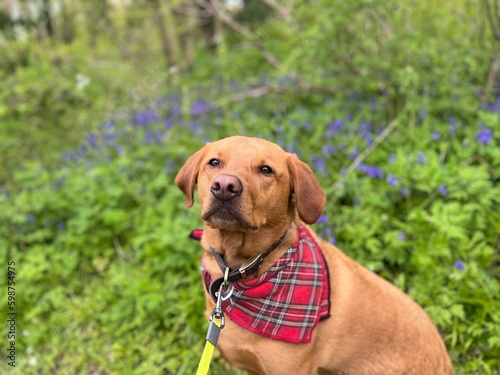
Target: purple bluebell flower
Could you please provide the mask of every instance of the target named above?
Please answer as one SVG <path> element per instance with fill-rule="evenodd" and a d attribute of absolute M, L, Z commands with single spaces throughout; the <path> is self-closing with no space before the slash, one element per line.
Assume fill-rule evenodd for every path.
<path fill-rule="evenodd" d="M 464 264 L 463 260 L 459 259 L 454 262 L 454 267 L 458 270 L 463 271 L 465 268 L 465 262 Z"/>
<path fill-rule="evenodd" d="M 193 105 L 191 109 L 191 113 L 194 115 L 200 115 L 205 113 L 209 111 L 211 106 L 209 102 L 201 100 L 197 100 Z"/>
<path fill-rule="evenodd" d="M 9 197 L 9 192 L 6 188 L 2 188 L 1 190 L 0 188 L 0 193 L 4 198 L 5 199 L 7 200 Z"/>
<path fill-rule="evenodd" d="M 477 132 L 475 139 L 479 142 L 486 146 L 487 145 L 492 141 L 493 137 L 493 133 L 491 129 L 483 125 L 480 131 Z"/>
<path fill-rule="evenodd" d="M 144 136 L 144 143 L 149 144 L 153 143 L 155 139 L 154 137 L 154 133 L 151 131 L 147 131 L 145 135 Z"/>
<path fill-rule="evenodd" d="M 409 195 L 409 189 L 407 187 L 403 187 L 401 190 L 401 194 L 406 197 L 407 196 Z"/>
<path fill-rule="evenodd" d="M 90 133 L 88 135 L 87 133 L 86 140 L 87 144 L 91 146 L 93 149 L 97 149 L 98 147 L 98 142 L 97 138 L 94 134 Z"/>
<path fill-rule="evenodd" d="M 78 158 L 82 158 L 86 155 L 89 148 L 86 144 L 82 144 L 75 152 Z"/>
<path fill-rule="evenodd" d="M 190 130 L 194 133 L 196 134 L 200 134 L 203 133 L 203 126 L 201 122 L 196 119 L 191 120 L 188 125 Z"/>
<path fill-rule="evenodd" d="M 28 223 L 34 223 L 36 220 L 36 216 L 32 214 L 27 214 L 25 218 Z"/>
<path fill-rule="evenodd" d="M 157 115 L 153 109 L 145 109 L 147 110 L 136 112 L 134 115 L 132 121 L 132 125 L 136 126 L 140 126 L 142 127 L 150 125 L 150 124 L 158 119 Z"/>
<path fill-rule="evenodd" d="M 171 129 L 173 126 L 173 121 L 172 119 L 168 119 L 164 121 L 164 128 L 167 130 Z"/>
<path fill-rule="evenodd" d="M 336 243 L 336 238 L 334 236 L 330 236 L 328 239 L 328 242 L 333 245 L 337 244 Z"/>
<path fill-rule="evenodd" d="M 59 232 L 63 230 L 64 230 L 65 226 L 65 223 L 63 221 L 59 221 L 57 224 L 57 229 Z"/>
<path fill-rule="evenodd" d="M 106 132 L 113 131 L 115 128 L 115 124 L 114 120 L 109 120 L 101 124 L 101 129 Z"/>
<path fill-rule="evenodd" d="M 294 154 L 295 152 L 296 154 L 296 142 L 294 139 L 291 144 L 288 145 L 284 148 L 286 152 Z"/>
<path fill-rule="evenodd" d="M 387 178 L 387 181 L 391 187 L 395 187 L 398 183 L 398 178 L 393 175 L 389 175 Z"/>
<path fill-rule="evenodd" d="M 418 114 L 420 119 L 424 119 L 428 117 L 428 113 L 426 109 L 422 106 L 419 110 L 419 114 Z"/>
<path fill-rule="evenodd" d="M 59 189 L 60 188 L 63 186 L 66 180 L 66 177 L 62 176 L 63 177 L 58 178 L 55 183 L 55 187 Z"/>
<path fill-rule="evenodd" d="M 396 155 L 393 153 L 390 154 L 388 159 L 390 163 L 393 163 L 396 159 Z"/>
<path fill-rule="evenodd" d="M 358 129 L 358 130 L 362 135 L 362 136 L 366 141 L 367 145 L 369 145 L 373 142 L 372 123 L 368 121 L 363 121 L 359 124 Z"/>
<path fill-rule="evenodd" d="M 404 232 L 400 232 L 398 235 L 398 240 L 400 241 L 404 241 L 406 238 L 406 233 Z"/>
<path fill-rule="evenodd" d="M 367 121 L 361 121 L 358 127 L 358 131 L 364 136 L 365 136 L 366 132 L 370 132 L 372 128 L 372 126 L 371 122 Z"/>
<path fill-rule="evenodd" d="M 316 171 L 317 171 L 325 176 L 328 176 L 327 168 L 327 164 L 325 159 L 317 156 L 313 154 L 312 158 L 312 162 Z"/>
<path fill-rule="evenodd" d="M 417 160 L 418 164 L 422 164 L 421 165 L 425 164 L 425 158 L 424 154 L 420 151 L 418 153 Z"/>
<path fill-rule="evenodd" d="M 438 131 L 432 131 L 431 136 L 432 140 L 435 141 L 439 141 L 441 138 L 441 133 Z"/>
<path fill-rule="evenodd" d="M 104 134 L 103 136 L 103 140 L 106 145 L 108 145 L 108 146 L 113 144 L 117 137 L 115 134 Z"/>
<path fill-rule="evenodd" d="M 64 152 L 63 158 L 67 161 L 74 161 L 73 155 L 74 154 L 70 152 L 66 152 L 65 154 Z"/>
<path fill-rule="evenodd" d="M 448 193 L 447 186 L 445 184 L 442 184 L 438 186 L 437 191 L 444 197 L 445 195 L 446 197 Z"/>
<path fill-rule="evenodd" d="M 327 157 L 333 155 L 335 153 L 335 149 L 333 145 L 330 144 L 328 145 L 323 146 L 322 150 L 323 152 L 323 156 Z"/>
<path fill-rule="evenodd" d="M 349 157 L 353 159 L 357 157 L 359 153 L 359 149 L 357 146 L 354 150 L 346 154 L 349 156 Z"/>
<path fill-rule="evenodd" d="M 381 169 L 377 166 L 371 166 L 360 163 L 357 167 L 358 170 L 367 175 L 371 178 L 377 178 L 382 179 L 386 176 L 385 175 Z"/>
<path fill-rule="evenodd" d="M 490 111 L 495 113 L 499 111 L 500 109 L 500 96 L 499 96 L 494 103 L 487 103 L 485 107 L 486 107 L 486 109 Z"/>
<path fill-rule="evenodd" d="M 323 215 L 319 217 L 316 223 L 319 224 L 324 224 L 328 223 L 328 215 Z"/>
<path fill-rule="evenodd" d="M 151 129 L 149 132 L 148 130 L 144 136 L 143 141 L 146 143 L 160 143 L 162 139 L 162 133 L 157 131 L 153 131 Z"/>
<path fill-rule="evenodd" d="M 333 231 L 332 228 L 328 227 L 327 226 L 324 230 L 324 234 L 328 236 L 332 235 Z"/>
<path fill-rule="evenodd" d="M 84 144 L 80 146 L 81 147 L 77 149 L 75 153 L 76 153 L 77 158 L 80 159 L 84 158 L 87 154 L 87 152 L 89 148 Z M 99 150 L 98 146 L 95 150 L 99 151 Z"/>
<path fill-rule="evenodd" d="M 451 136 L 455 135 L 457 126 L 457 121 L 455 117 L 453 116 L 449 116 L 449 121 L 450 125 L 449 130 L 449 135 Z"/>
<path fill-rule="evenodd" d="M 341 130 L 344 124 L 344 122 L 342 119 L 338 119 L 333 121 L 328 124 L 328 132 L 329 136 L 333 136 L 339 133 Z"/>
<path fill-rule="evenodd" d="M 286 85 L 290 80 L 289 80 L 287 76 L 283 76 L 279 77 L 279 85 L 282 86 Z"/>
<path fill-rule="evenodd" d="M 166 159 L 165 161 L 166 165 L 164 170 L 166 174 L 172 174 L 177 168 L 177 164 L 171 159 Z"/>
<path fill-rule="evenodd" d="M 168 116 L 171 117 L 173 117 L 178 116 L 182 114 L 182 110 L 179 104 L 171 106 L 168 111 Z"/>
<path fill-rule="evenodd" d="M 373 142 L 373 136 L 371 132 L 367 132 L 364 137 L 366 141 L 366 145 L 367 147 L 371 145 Z"/>

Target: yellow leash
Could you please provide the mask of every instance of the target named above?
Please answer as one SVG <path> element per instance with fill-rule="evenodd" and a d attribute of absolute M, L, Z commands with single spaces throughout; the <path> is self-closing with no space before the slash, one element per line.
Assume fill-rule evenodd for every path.
<path fill-rule="evenodd" d="M 210 323 L 209 328 L 207 333 L 207 337 L 204 349 L 201 357 L 196 375 L 204 375 L 208 374 L 208 372 L 213 354 L 215 348 L 217 344 L 219 334 L 221 329 L 219 324 L 212 320 Z M 211 335 L 211 329 L 212 331 L 212 338 Z M 215 342 L 213 341 L 215 337 Z"/>
<path fill-rule="evenodd" d="M 216 293 L 217 297 L 216 305 L 210 315 L 210 321 L 207 333 L 205 346 L 201 357 L 196 375 L 207 375 L 210 365 L 214 350 L 217 345 L 220 333 L 225 325 L 225 320 L 222 308 L 222 301 L 224 301 L 230 297 L 233 291 L 233 284 L 227 282 L 229 267 L 227 267 L 225 271 L 224 281 L 220 286 L 219 291 Z M 220 323 L 215 321 L 219 319 Z"/>

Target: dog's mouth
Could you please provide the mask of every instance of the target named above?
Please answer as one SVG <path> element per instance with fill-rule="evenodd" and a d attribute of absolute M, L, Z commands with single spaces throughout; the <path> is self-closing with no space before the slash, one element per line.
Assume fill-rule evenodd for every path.
<path fill-rule="evenodd" d="M 234 205 L 232 204 L 213 202 L 207 210 L 202 215 L 202 219 L 207 222 L 211 226 L 215 228 L 224 229 L 233 229 L 238 226 L 242 227 L 245 229 L 255 229 L 242 214 L 240 210 L 234 207 Z"/>

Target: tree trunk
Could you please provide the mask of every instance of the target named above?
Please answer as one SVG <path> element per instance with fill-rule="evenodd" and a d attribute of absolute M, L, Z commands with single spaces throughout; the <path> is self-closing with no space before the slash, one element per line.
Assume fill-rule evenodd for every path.
<path fill-rule="evenodd" d="M 175 66 L 177 62 L 177 52 L 178 50 L 175 45 L 175 25 L 172 17 L 170 13 L 170 9 L 167 7 L 162 7 L 160 0 L 150 0 L 155 14 L 156 22 L 159 32 L 163 51 L 167 65 L 170 68 Z M 167 20 L 167 25 L 164 21 L 164 11 L 166 12 L 165 17 Z"/>
<path fill-rule="evenodd" d="M 42 16 L 46 32 L 49 38 L 53 38 L 54 34 L 51 11 L 51 1 L 49 0 L 43 0 Z"/>
<path fill-rule="evenodd" d="M 481 99 L 482 104 L 486 104 L 490 98 L 493 93 L 494 87 L 500 68 L 500 50 L 498 50 L 495 55 L 488 75 L 487 82 L 484 92 L 482 96 L 482 101 Z"/>
<path fill-rule="evenodd" d="M 65 1 L 61 1 L 62 26 L 60 29 L 62 34 L 61 37 L 62 41 L 66 44 L 70 44 L 74 40 L 75 34 L 75 22 L 74 11 L 71 7 L 70 3 Z"/>
<path fill-rule="evenodd" d="M 188 4 L 189 5 L 186 16 L 186 27 L 185 31 L 181 34 L 181 42 L 183 53 L 184 60 L 183 67 L 184 70 L 188 70 L 192 67 L 194 60 L 195 43 L 197 26 L 198 14 L 195 1 L 191 0 Z"/>

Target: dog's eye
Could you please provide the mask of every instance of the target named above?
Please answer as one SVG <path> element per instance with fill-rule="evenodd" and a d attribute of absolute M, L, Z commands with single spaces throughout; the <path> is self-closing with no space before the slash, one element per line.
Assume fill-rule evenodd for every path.
<path fill-rule="evenodd" d="M 264 174 L 269 174 L 273 173 L 273 171 L 271 167 L 267 166 L 263 166 L 261 167 L 260 168 L 260 172 Z"/>
<path fill-rule="evenodd" d="M 217 167 L 220 166 L 220 162 L 219 160 L 214 158 L 215 159 L 211 159 L 208 164 L 213 167 Z"/>

